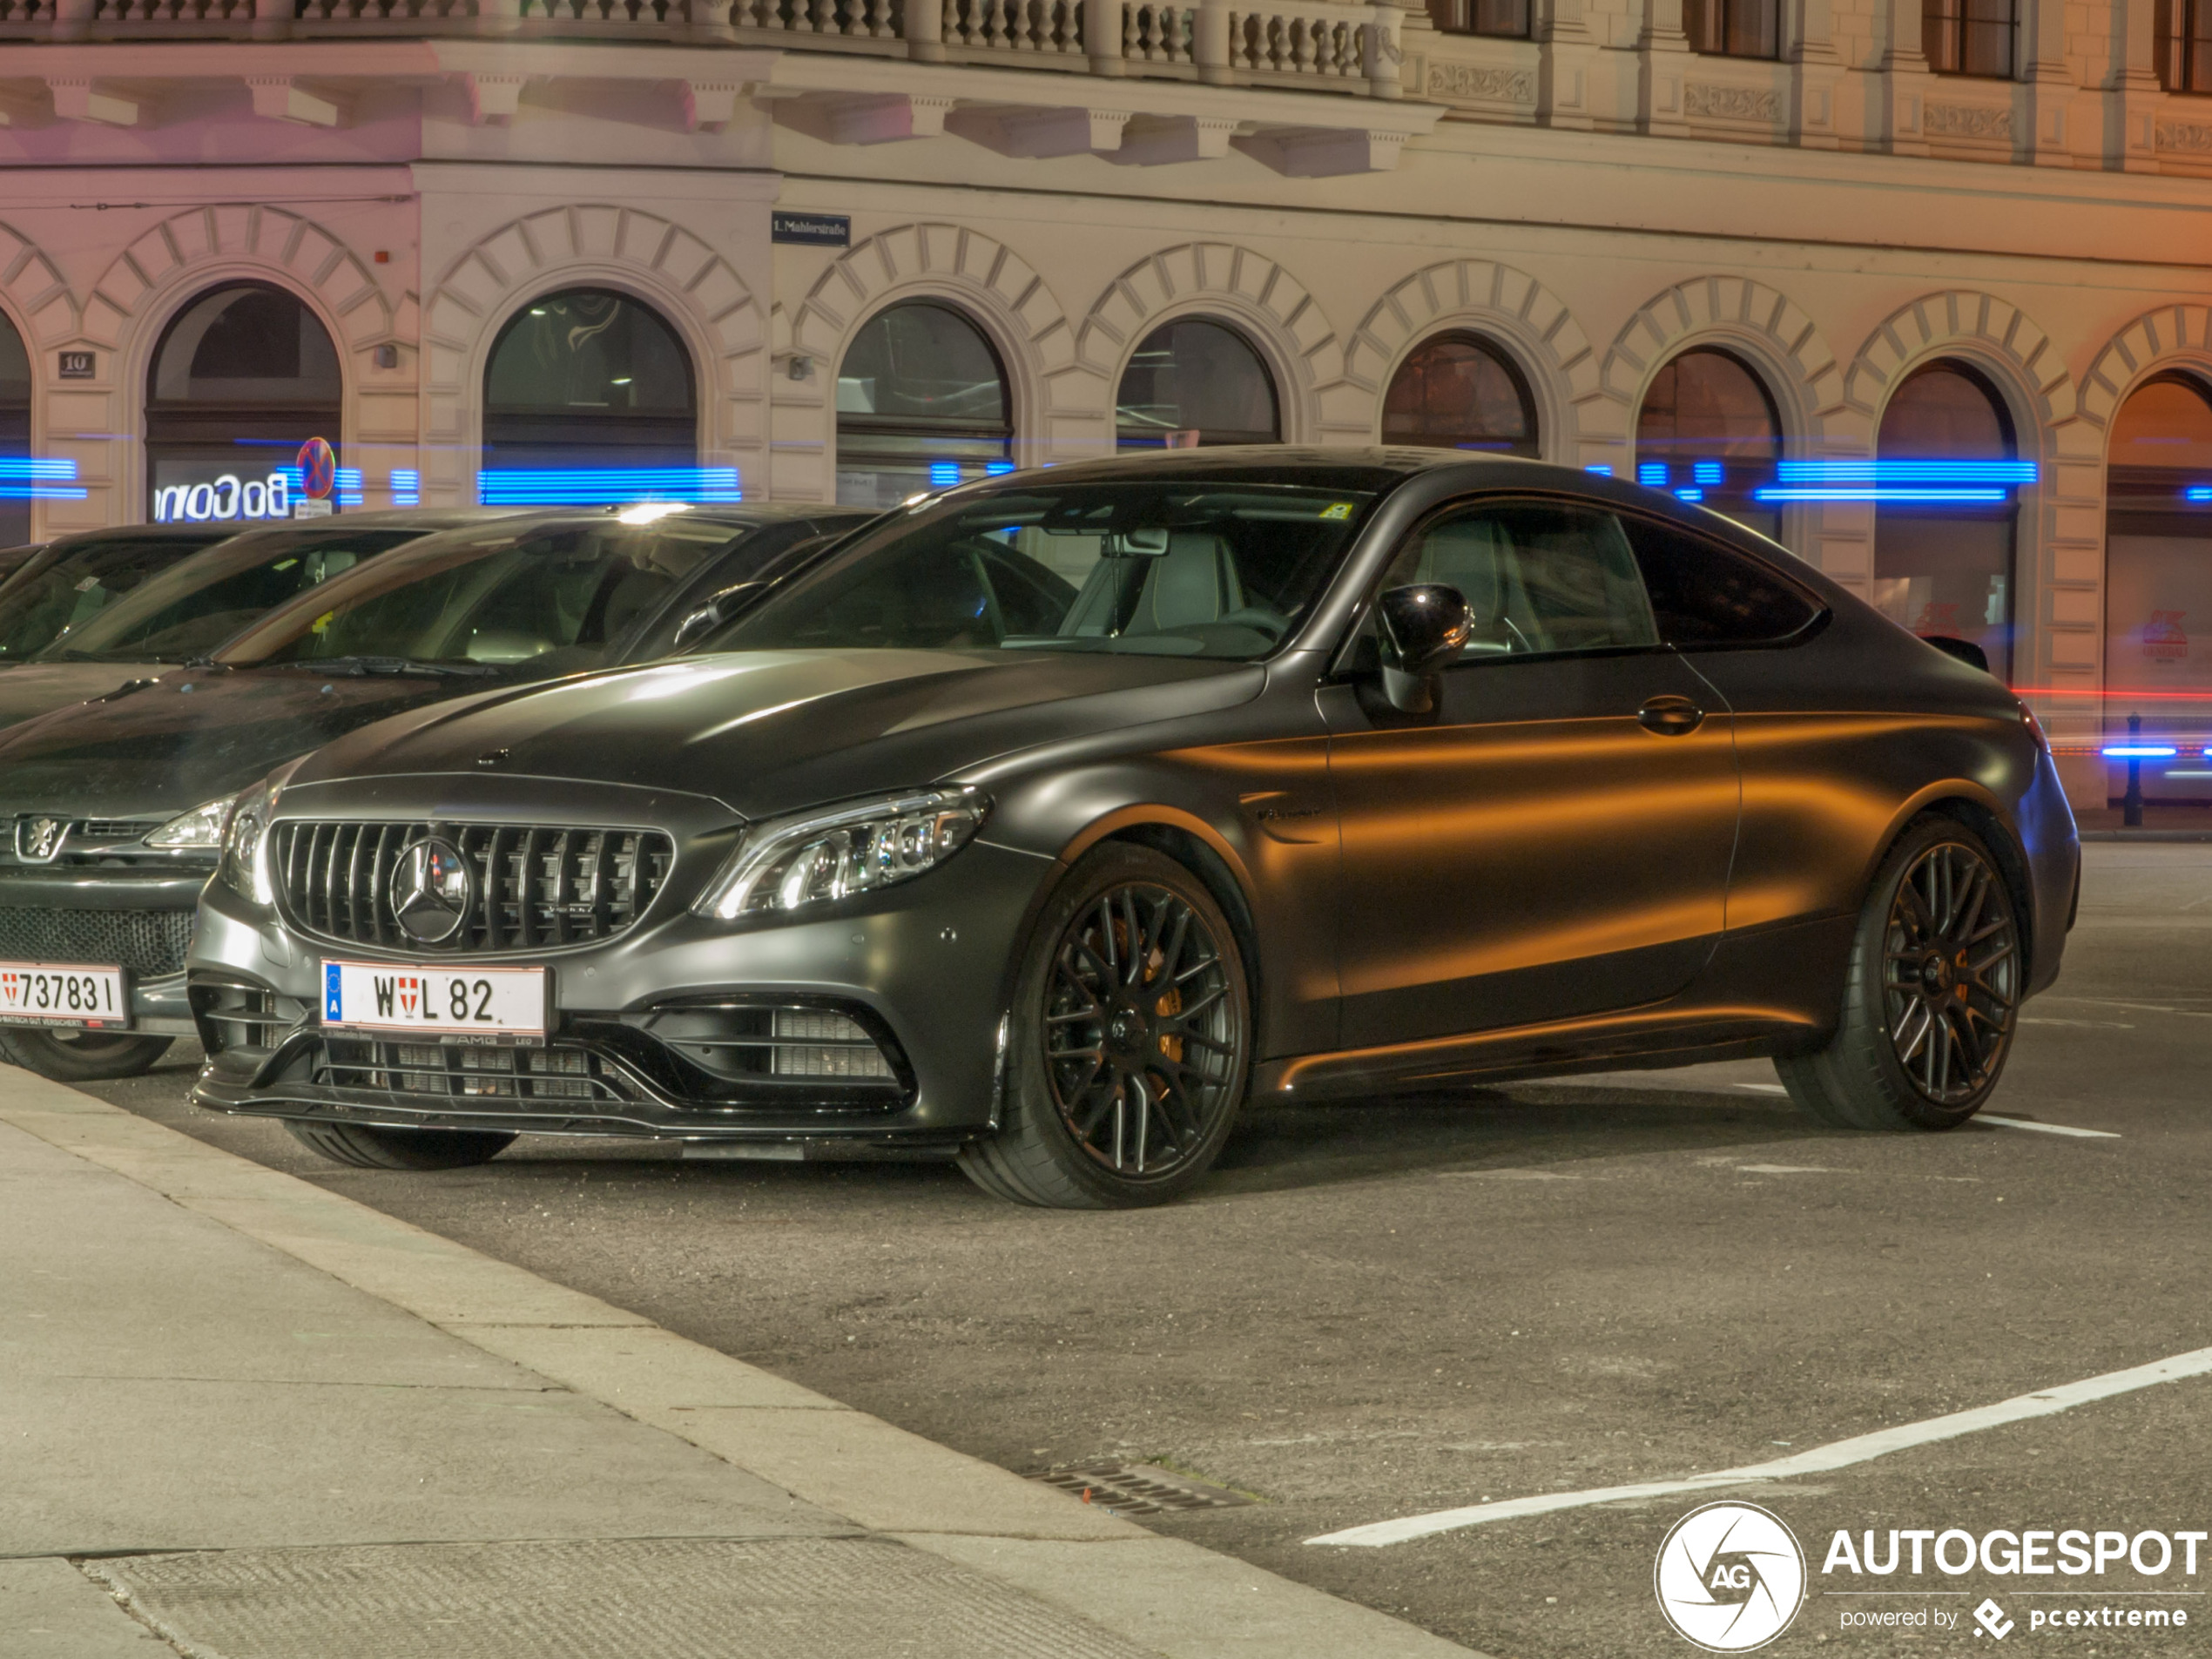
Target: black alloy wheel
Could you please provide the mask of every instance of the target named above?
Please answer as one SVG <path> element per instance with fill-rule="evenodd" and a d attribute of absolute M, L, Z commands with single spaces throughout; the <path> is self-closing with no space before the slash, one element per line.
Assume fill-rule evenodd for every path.
<path fill-rule="evenodd" d="M 1823 1049 L 1777 1059 L 1777 1071 L 1795 1103 L 1812 1116 L 1836 1127 L 1863 1130 L 1948 1130 L 1967 1122 L 1995 1090 L 2010 1049 L 2026 975 L 2025 941 L 2014 895 L 1985 840 L 1955 819 L 1932 815 L 1908 826 L 1886 856 L 1868 893 L 1854 936 L 1836 1032 Z"/>
<path fill-rule="evenodd" d="M 1244 1089 L 1251 1041 L 1249 993 L 1242 954 L 1226 917 L 1204 883 L 1185 867 L 1150 848 L 1112 844 L 1081 861 L 1046 906 L 1023 963 L 1012 1022 L 1005 1118 L 997 1134 L 962 1150 L 962 1168 L 985 1190 L 1015 1201 L 1061 1208 L 1120 1208 L 1160 1203 L 1181 1194 L 1211 1165 L 1232 1126 Z"/>
<path fill-rule="evenodd" d="M 1043 1028 L 1046 1070 L 1061 1121 L 1075 1146 L 1107 1169 L 1139 1178 L 1168 1175 L 1207 1145 L 1210 1128 L 1234 1103 L 1231 1091 L 1241 1052 L 1220 946 L 1189 902 L 1164 887 L 1134 882 L 1104 892 L 1066 927 L 1055 956 Z"/>
<path fill-rule="evenodd" d="M 1951 1109 L 1980 1097 L 2001 1067 L 2017 1015 L 2020 966 L 2018 935 L 2002 877 L 1980 851 L 1952 840 L 1926 850 L 1908 870 L 1892 901 L 1885 951 L 1885 1009 L 1893 1053 L 1914 1089 L 1932 1104 Z"/>

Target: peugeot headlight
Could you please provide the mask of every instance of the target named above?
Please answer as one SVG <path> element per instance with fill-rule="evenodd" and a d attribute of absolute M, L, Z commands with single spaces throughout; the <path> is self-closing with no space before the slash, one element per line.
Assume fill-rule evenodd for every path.
<path fill-rule="evenodd" d="M 790 912 L 809 904 L 872 891 L 926 873 L 971 840 L 988 809 L 988 799 L 974 789 L 928 790 L 824 808 L 751 826 L 721 871 L 693 907 L 696 914 L 723 921 Z"/>
<path fill-rule="evenodd" d="M 222 845 L 236 797 L 227 796 L 207 802 L 174 818 L 145 838 L 146 846 L 165 849 L 217 848 Z"/>
<path fill-rule="evenodd" d="M 301 762 L 294 759 L 224 806 L 231 811 L 219 869 L 219 879 L 233 891 L 258 905 L 270 907 L 275 901 L 273 878 L 266 859 L 266 833 L 280 791 Z"/>

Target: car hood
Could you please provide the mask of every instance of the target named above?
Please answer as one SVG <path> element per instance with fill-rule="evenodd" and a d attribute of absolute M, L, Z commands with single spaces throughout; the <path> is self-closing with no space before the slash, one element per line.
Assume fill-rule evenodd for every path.
<path fill-rule="evenodd" d="M 98 702 L 79 702 L 25 721 L 0 734 L 0 816 L 30 810 L 119 819 L 147 818 L 184 811 L 216 797 L 241 791 L 274 767 L 364 724 L 474 688 L 477 682 L 444 678 L 330 676 L 289 669 L 168 669 L 157 678 Z M 26 667 L 0 678 L 4 683 L 35 671 Z"/>
<path fill-rule="evenodd" d="M 132 680 L 153 678 L 173 671 L 173 665 L 157 663 L 18 663 L 0 674 L 0 729 L 109 693 Z"/>
<path fill-rule="evenodd" d="M 725 653 L 597 673 L 547 685 L 483 694 L 366 728 L 316 755 L 293 781 L 460 773 L 570 780 L 692 792 L 722 799 L 741 816 L 755 819 L 833 799 L 938 781 L 1001 754 L 1242 703 L 1258 692 L 1264 671 L 1245 663 L 1063 652 L 841 651 Z"/>

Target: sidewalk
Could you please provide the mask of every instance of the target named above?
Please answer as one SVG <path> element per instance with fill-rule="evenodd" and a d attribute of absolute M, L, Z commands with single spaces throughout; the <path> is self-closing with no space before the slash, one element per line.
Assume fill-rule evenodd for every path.
<path fill-rule="evenodd" d="M 12 1068 L 0 1071 L 0 1659 L 1441 1659 L 1469 1651 L 1376 1613 L 1114 1517 L 677 1337 L 631 1314 Z"/>

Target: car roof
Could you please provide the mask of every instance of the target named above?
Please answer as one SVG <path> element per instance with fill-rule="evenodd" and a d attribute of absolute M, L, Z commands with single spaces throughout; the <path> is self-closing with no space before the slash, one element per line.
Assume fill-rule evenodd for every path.
<path fill-rule="evenodd" d="M 1187 449 L 1158 449 L 1054 465 L 1048 478 L 1036 468 L 995 475 L 945 493 L 969 496 L 1050 484 L 1163 479 L 1246 485 L 1300 485 L 1334 489 L 1383 491 L 1417 474 L 1457 472 L 1467 488 L 1593 482 L 1583 469 L 1507 455 L 1409 446 L 1322 448 L 1285 445 L 1242 445 Z"/>

